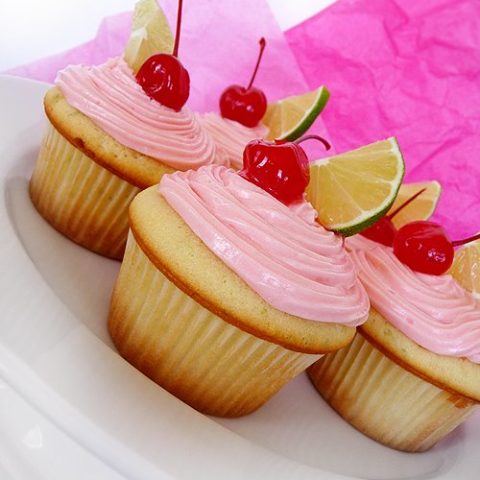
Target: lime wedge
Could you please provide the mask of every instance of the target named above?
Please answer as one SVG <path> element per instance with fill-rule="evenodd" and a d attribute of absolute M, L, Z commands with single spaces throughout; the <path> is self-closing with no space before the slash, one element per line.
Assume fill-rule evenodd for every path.
<path fill-rule="evenodd" d="M 132 30 L 124 52 L 124 58 L 126 62 L 132 69 L 136 73 L 147 59 L 151 56 L 158 53 L 171 53 L 173 49 L 174 40 L 165 15 L 155 0 L 140 0 L 135 6 L 132 22 Z"/>
<path fill-rule="evenodd" d="M 428 220 L 434 212 L 441 193 L 441 185 L 436 181 L 430 181 L 426 182 L 422 182 L 402 184 L 400 188 L 397 196 L 390 210 L 393 211 L 418 192 L 425 188 L 425 191 L 411 203 L 398 212 L 392 219 L 395 227 L 399 228 L 407 223 L 419 220 Z"/>
<path fill-rule="evenodd" d="M 261 122 L 269 128 L 268 139 L 275 139 L 292 141 L 304 134 L 313 123 L 324 108 L 330 95 L 326 87 L 322 86 L 315 90 L 301 95 L 288 97 L 277 102 L 268 105 L 266 113 Z"/>
<path fill-rule="evenodd" d="M 476 298 L 480 299 L 480 240 L 468 244 L 456 251 L 453 264 L 450 269 L 449 272 L 460 285 L 466 290 L 472 293 Z"/>
<path fill-rule="evenodd" d="M 403 158 L 395 137 L 368 145 L 355 150 L 313 162 L 310 167 L 310 182 L 307 188 L 307 198 L 318 212 L 318 221 L 328 229 L 338 232 L 345 236 L 349 236 L 361 231 L 374 223 L 390 209 L 395 199 L 404 175 L 405 168 Z"/>

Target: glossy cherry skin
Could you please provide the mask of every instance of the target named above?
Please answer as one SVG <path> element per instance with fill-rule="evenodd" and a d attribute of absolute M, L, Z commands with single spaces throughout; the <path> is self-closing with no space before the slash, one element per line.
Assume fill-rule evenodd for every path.
<path fill-rule="evenodd" d="M 256 127 L 265 114 L 267 107 L 267 100 L 265 94 L 259 89 L 255 87 L 246 88 L 239 85 L 232 85 L 224 90 L 220 98 L 220 109 L 222 117 L 236 121 L 247 127 Z"/>
<path fill-rule="evenodd" d="M 179 112 L 188 99 L 190 90 L 190 80 L 189 73 L 175 56 L 167 54 L 157 54 L 148 58 L 142 66 L 136 75 L 137 82 L 149 97 L 157 101 L 163 105 Z"/>
<path fill-rule="evenodd" d="M 394 253 L 400 261 L 408 266 L 413 270 L 424 273 L 435 275 L 440 275 L 444 273 L 449 269 L 453 262 L 454 256 L 454 249 L 452 243 L 448 238 L 442 226 L 432 222 L 424 221 L 415 221 L 402 226 L 398 231 L 393 244 L 393 249 Z"/>
<path fill-rule="evenodd" d="M 388 216 L 384 216 L 375 223 L 366 229 L 360 232 L 361 235 L 371 240 L 389 247 L 393 246 L 394 239 L 397 233 L 397 230 L 392 221 Z"/>
<path fill-rule="evenodd" d="M 243 156 L 243 169 L 238 173 L 243 177 L 266 191 L 283 203 L 288 204 L 301 200 L 310 179 L 308 159 L 303 149 L 298 144 L 287 142 L 278 142 L 272 143 L 261 140 L 253 140 L 247 144 Z"/>

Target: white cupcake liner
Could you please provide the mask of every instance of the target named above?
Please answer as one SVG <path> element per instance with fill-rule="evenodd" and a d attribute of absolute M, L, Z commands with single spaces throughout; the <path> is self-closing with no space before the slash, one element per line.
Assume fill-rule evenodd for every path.
<path fill-rule="evenodd" d="M 65 139 L 53 126 L 49 124 L 30 183 L 30 193 L 34 204 L 38 211 L 52 226 L 75 242 L 93 251 L 112 258 L 122 258 L 128 232 L 128 208 L 133 198 L 140 190 L 99 165 Z"/>
<path fill-rule="evenodd" d="M 112 300 L 109 327 L 114 342 L 121 354 L 132 364 L 160 385 L 201 412 L 219 416 L 238 416 L 247 414 L 260 407 L 287 382 L 321 357 L 292 351 L 243 331 L 218 317 L 202 306 L 168 280 L 150 261 L 130 235 L 125 256 Z"/>
<path fill-rule="evenodd" d="M 343 418 L 360 431 L 377 441 L 395 449 L 412 452 L 426 451 L 466 419 L 479 404 L 474 401 L 457 394 L 437 387 L 406 370 L 387 357 L 358 333 L 352 343 L 347 347 L 326 356 L 309 368 L 308 373 L 314 385 L 322 396 Z"/>

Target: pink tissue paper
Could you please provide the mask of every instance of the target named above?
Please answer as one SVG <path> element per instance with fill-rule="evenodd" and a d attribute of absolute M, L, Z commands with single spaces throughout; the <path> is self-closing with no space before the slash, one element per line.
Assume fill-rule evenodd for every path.
<path fill-rule="evenodd" d="M 478 210 L 480 202 L 480 164 L 476 154 L 480 145 L 478 111 L 480 96 L 480 3 L 469 0 L 425 0 L 421 2 L 385 0 L 342 0 L 284 34 L 280 30 L 266 2 L 261 0 L 226 0 L 222 2 L 194 2 L 185 10 L 180 55 L 192 77 L 192 91 L 188 106 L 198 111 L 218 111 L 218 96 L 224 88 L 233 83 L 245 84 L 248 80 L 258 51 L 258 38 L 266 36 L 268 44 L 256 84 L 265 91 L 269 100 L 303 92 L 323 84 L 327 85 L 332 95 L 325 111 L 314 126 L 314 131 L 329 138 L 337 151 L 345 151 L 393 135 L 397 136 L 407 164 L 407 182 L 435 179 L 442 183 L 443 193 L 435 219 L 445 225 L 453 239 L 472 234 L 480 229 Z M 98 64 L 110 57 L 121 54 L 129 32 L 131 15 L 127 13 L 104 19 L 95 39 L 70 51 L 13 70 L 9 73 L 52 82 L 59 69 L 71 64 Z M 173 25 L 175 17 L 176 0 L 160 1 Z"/>
<path fill-rule="evenodd" d="M 444 189 L 434 218 L 446 227 L 453 239 L 466 237 L 480 230 L 480 120 L 480 2 L 468 0 L 343 0 L 286 33 L 286 38 L 310 86 L 321 82 L 329 87 L 332 97 L 323 117 L 337 150 L 344 151 L 393 135 L 397 137 L 407 165 L 406 181 L 438 180 Z"/>
<path fill-rule="evenodd" d="M 285 38 L 265 0 L 225 0 L 221 2 L 204 1 L 192 2 L 184 7 L 179 57 L 188 70 L 191 78 L 191 91 L 187 106 L 196 111 L 218 111 L 218 102 L 223 89 L 232 84 L 248 84 L 258 53 L 258 41 L 263 35 L 267 40 L 267 47 L 254 85 L 265 91 L 269 102 L 291 95 L 307 92 L 307 84 L 287 43 Z M 98 65 L 111 57 L 121 55 L 130 33 L 131 12 L 105 18 L 100 26 L 95 39 L 69 51 L 12 70 L 7 73 L 49 82 L 53 82 L 58 71 L 71 64 Z M 165 12 L 171 26 L 176 26 L 177 0 L 158 0 Z M 308 142 L 304 144 L 308 154 L 317 157 L 326 153 L 314 142 Z M 327 138 L 328 134 L 320 117 L 312 127 L 312 131 Z"/>

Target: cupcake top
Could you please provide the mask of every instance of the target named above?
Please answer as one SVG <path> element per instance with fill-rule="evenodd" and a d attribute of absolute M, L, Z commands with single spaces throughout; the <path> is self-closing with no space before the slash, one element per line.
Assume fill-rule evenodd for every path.
<path fill-rule="evenodd" d="M 366 289 L 373 307 L 395 327 L 419 345 L 437 354 L 455 357 L 464 357 L 475 363 L 480 363 L 480 302 L 464 289 L 448 274 L 438 276 L 425 274 L 413 271 L 395 256 L 392 249 L 357 235 L 347 239 L 346 245 L 357 268 L 361 280 Z"/>
<path fill-rule="evenodd" d="M 201 125 L 196 115 L 185 107 L 177 112 L 149 98 L 137 83 L 132 71 L 122 58 L 114 58 L 99 66 L 71 66 L 58 73 L 56 82 L 69 104 L 84 114 L 118 142 L 139 152 L 159 160 L 169 166 L 179 170 L 186 170 L 221 161 L 221 156 L 217 157 L 214 143 L 211 137 Z"/>
<path fill-rule="evenodd" d="M 257 138 L 264 138 L 269 130 L 261 124 L 253 128 L 246 127 L 237 122 L 222 117 L 214 113 L 206 113 L 198 116 L 200 122 L 213 139 L 217 149 L 217 154 L 222 158 L 217 163 L 240 170 L 243 165 L 243 151 L 247 143 L 251 140 Z"/>
<path fill-rule="evenodd" d="M 341 239 L 315 222 L 316 213 L 311 205 L 303 201 L 288 207 L 260 188 L 241 177 L 232 170 L 221 166 L 204 166 L 197 171 L 179 172 L 161 177 L 159 190 L 168 203 L 207 247 L 269 304 L 278 310 L 309 320 L 353 326 L 357 326 L 366 320 L 369 308 L 369 300 L 357 277 L 354 265 L 344 250 Z"/>

